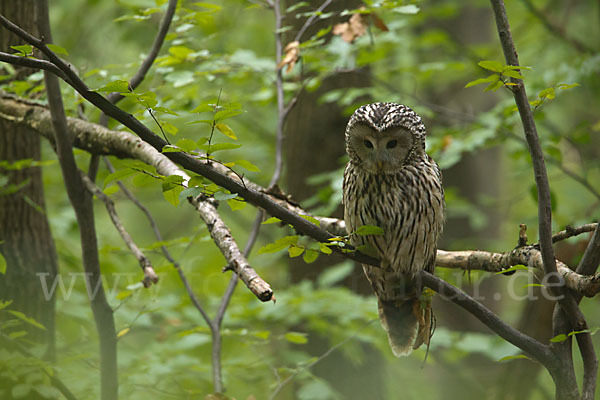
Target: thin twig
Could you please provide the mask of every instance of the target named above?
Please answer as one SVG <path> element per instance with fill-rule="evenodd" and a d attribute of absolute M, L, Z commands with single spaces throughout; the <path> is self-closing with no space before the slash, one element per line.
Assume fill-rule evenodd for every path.
<path fill-rule="evenodd" d="M 0 61 L 29 68 L 36 69 L 45 70 L 51 72 L 60 78 L 66 81 L 66 76 L 57 66 L 50 62 L 45 60 L 34 59 L 15 55 L 3 52 L 0 52 Z"/>
<path fill-rule="evenodd" d="M 133 77 L 129 81 L 129 87 L 134 91 L 144 79 L 154 62 L 163 44 L 174 16 L 178 0 L 169 0 L 166 12 L 160 24 L 160 26 L 149 53 L 145 58 L 140 67 Z M 115 92 L 108 95 L 108 100 L 114 104 L 124 98 L 120 93 Z"/>
<path fill-rule="evenodd" d="M 82 172 L 80 173 L 83 182 L 88 190 L 92 194 L 102 201 L 103 201 L 113 224 L 121 237 L 138 261 L 144 274 L 143 285 L 148 288 L 153 283 L 158 283 L 158 277 L 155 272 L 150 261 L 135 243 L 121 222 L 115 208 L 114 203 L 87 175 Z"/>
<path fill-rule="evenodd" d="M 360 330 L 351 335 L 340 342 L 330 348 L 317 358 L 313 361 L 306 365 L 302 367 L 297 369 L 285 379 L 279 383 L 269 397 L 269 400 L 274 400 L 284 387 L 286 385 L 293 379 L 302 372 L 311 368 L 315 365 L 320 362 L 331 354 L 336 350 L 348 342 L 357 337 L 360 331 Z M 366 323 L 364 327 L 365 327 L 372 323 L 375 320 L 373 320 Z"/>
<path fill-rule="evenodd" d="M 540 10 L 536 8 L 530 0 L 522 0 L 522 1 L 531 14 L 538 18 L 547 30 L 556 37 L 568 43 L 574 47 L 577 51 L 582 52 L 593 53 L 596 51 L 584 43 L 575 38 L 569 36 L 564 28 L 550 21 L 548 17 Z"/>
<path fill-rule="evenodd" d="M 331 4 L 332 0 L 326 0 L 305 22 L 298 32 L 297 33 L 294 39 L 294 41 L 296 41 L 300 42 L 302 36 L 305 32 L 312 24 L 314 21 L 323 10 Z"/>

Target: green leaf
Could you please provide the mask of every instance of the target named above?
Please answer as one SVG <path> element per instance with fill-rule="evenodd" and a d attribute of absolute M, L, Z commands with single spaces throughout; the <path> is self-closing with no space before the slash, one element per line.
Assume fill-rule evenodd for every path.
<path fill-rule="evenodd" d="M 12 301 L 14 300 L 9 300 L 5 301 L 0 301 L 0 310 L 1 310 L 7 307 L 14 302 Z"/>
<path fill-rule="evenodd" d="M 179 205 L 179 194 L 185 189 L 181 186 L 173 186 L 173 187 L 167 190 L 163 190 L 163 196 L 168 202 L 175 206 Z M 163 189 L 165 188 L 165 183 L 163 183 Z"/>
<path fill-rule="evenodd" d="M 317 226 L 320 226 L 320 221 L 319 221 L 315 218 L 309 215 L 301 214 L 299 214 L 300 217 L 312 223 Z"/>
<path fill-rule="evenodd" d="M 563 342 L 568 339 L 568 336 L 565 334 L 559 334 L 550 339 L 550 342 L 554 343 L 558 343 Z"/>
<path fill-rule="evenodd" d="M 130 290 L 124 290 L 117 294 L 115 297 L 118 300 L 123 300 L 131 296 L 134 293 Z"/>
<path fill-rule="evenodd" d="M 266 245 L 259 249 L 258 254 L 273 253 L 281 250 L 291 245 L 296 245 L 298 240 L 299 236 L 295 235 L 293 236 L 287 236 L 279 239 L 272 243 Z"/>
<path fill-rule="evenodd" d="M 292 245 L 290 245 L 288 249 L 288 251 L 290 258 L 292 258 L 300 256 L 304 251 L 305 250 L 304 247 Z"/>
<path fill-rule="evenodd" d="M 523 354 L 517 354 L 519 355 L 515 355 L 507 356 L 503 357 L 496 361 L 500 362 L 509 360 L 520 359 L 525 359 L 533 361 L 532 359 L 527 356 Z"/>
<path fill-rule="evenodd" d="M 492 83 L 483 91 L 496 91 L 504 85 L 504 82 L 500 80 L 497 81 Z"/>
<path fill-rule="evenodd" d="M 159 106 L 155 107 L 154 106 L 153 110 L 176 116 L 180 116 L 177 113 L 167 108 Z"/>
<path fill-rule="evenodd" d="M 501 274 L 505 274 L 508 272 L 523 270 L 528 271 L 528 267 L 527 267 L 523 265 L 516 265 L 509 268 L 495 273 L 497 275 Z"/>
<path fill-rule="evenodd" d="M 29 45 L 18 45 L 14 46 L 9 46 L 13 49 L 19 52 L 21 56 L 26 56 L 32 53 L 33 51 L 33 46 Z"/>
<path fill-rule="evenodd" d="M 161 152 L 163 153 L 178 152 L 182 152 L 182 149 L 177 146 L 173 145 L 166 145 L 162 148 Z"/>
<path fill-rule="evenodd" d="M 417 14 L 420 10 L 418 6 L 411 4 L 410 5 L 406 5 L 400 6 L 393 8 L 393 11 L 397 13 L 410 15 Z"/>
<path fill-rule="evenodd" d="M 236 116 L 243 113 L 244 112 L 243 110 L 235 109 L 225 109 L 219 111 L 215 113 L 214 118 L 215 121 L 219 121 Z"/>
<path fill-rule="evenodd" d="M 534 287 L 545 287 L 541 284 L 535 283 L 529 283 L 531 284 L 527 284 L 523 286 L 523 288 Z"/>
<path fill-rule="evenodd" d="M 235 199 L 231 199 L 227 200 L 227 203 L 232 210 L 232 211 L 236 211 L 241 210 L 245 208 L 247 204 L 246 202 L 236 198 Z"/>
<path fill-rule="evenodd" d="M 190 187 L 186 188 L 179 193 L 179 200 L 180 202 L 190 197 L 194 198 L 198 196 L 202 193 L 203 193 L 203 189 L 201 187 L 195 186 L 194 187 Z"/>
<path fill-rule="evenodd" d="M 550 100 L 554 99 L 556 95 L 554 87 L 550 87 L 540 91 L 540 93 L 538 95 L 539 98 L 544 99 L 542 98 L 550 99 Z"/>
<path fill-rule="evenodd" d="M 309 3 L 305 1 L 300 1 L 287 8 L 284 12 L 289 13 L 298 9 L 302 7 L 310 5 L 309 4 Z"/>
<path fill-rule="evenodd" d="M 293 332 L 286 332 L 284 336 L 285 340 L 292 343 L 297 344 L 304 344 L 308 342 L 307 334 L 305 333 Z"/>
<path fill-rule="evenodd" d="M 504 69 L 504 65 L 501 63 L 497 61 L 484 60 L 479 62 L 478 65 L 483 68 L 491 71 L 501 73 Z"/>
<path fill-rule="evenodd" d="M 0 252 L 0 274 L 4 275 L 6 273 L 7 267 L 7 263 L 5 257 Z"/>
<path fill-rule="evenodd" d="M 127 334 L 130 330 L 130 328 L 128 327 L 126 328 L 125 328 L 121 330 L 117 333 L 117 338 L 119 338 Z"/>
<path fill-rule="evenodd" d="M 518 72 L 513 70 L 510 70 L 502 72 L 502 75 L 509 77 L 510 77 L 523 80 L 524 79 L 526 79 Z"/>
<path fill-rule="evenodd" d="M 467 83 L 464 88 L 467 88 L 484 83 L 493 82 L 495 82 L 499 80 L 500 76 L 496 74 L 494 74 L 484 78 L 478 79 Z"/>
<path fill-rule="evenodd" d="M 206 104 L 202 104 L 198 106 L 191 111 L 193 113 L 210 112 L 214 112 L 214 107 L 210 105 Z"/>
<path fill-rule="evenodd" d="M 358 228 L 355 232 L 357 234 L 362 236 L 371 235 L 383 235 L 384 233 L 383 229 L 379 227 L 371 225 L 363 225 Z"/>
<path fill-rule="evenodd" d="M 201 176 L 192 176 L 188 182 L 188 186 L 190 187 L 197 186 L 202 186 L 204 181 L 204 178 Z"/>
<path fill-rule="evenodd" d="M 12 310 L 7 310 L 9 313 L 25 322 L 42 330 L 46 330 L 46 328 L 41 324 L 34 319 L 35 318 L 28 317 L 23 313 L 18 311 Z"/>
<path fill-rule="evenodd" d="M 114 181 L 119 181 L 126 177 L 130 175 L 132 175 L 137 172 L 134 169 L 130 168 L 124 168 L 126 169 L 121 169 L 112 173 L 113 174 L 108 174 L 104 180 L 104 189 L 110 183 Z"/>
<path fill-rule="evenodd" d="M 236 149 L 241 147 L 241 144 L 229 143 L 216 143 L 209 146 L 210 145 L 199 145 L 198 148 L 207 152 L 210 150 L 210 153 L 213 153 L 217 151 L 226 150 Z"/>
<path fill-rule="evenodd" d="M 331 254 L 332 252 L 331 248 L 324 243 L 319 243 L 319 248 L 322 253 L 327 254 Z"/>
<path fill-rule="evenodd" d="M 221 191 L 219 191 L 214 193 L 214 198 L 217 200 L 221 201 L 233 199 L 237 197 L 238 195 L 235 193 L 228 193 Z"/>
<path fill-rule="evenodd" d="M 563 89 L 561 90 L 573 88 L 581 86 L 581 85 L 577 83 L 570 84 L 560 83 L 562 84 L 558 84 L 557 87 L 559 89 Z"/>
<path fill-rule="evenodd" d="M 95 91 L 100 92 L 112 92 L 125 93 L 129 92 L 129 85 L 128 81 L 124 80 L 118 80 L 111 82 L 104 86 L 95 90 Z"/>
<path fill-rule="evenodd" d="M 202 123 L 210 125 L 212 125 L 214 121 L 213 120 L 201 119 L 203 120 L 198 120 L 187 122 L 187 124 L 195 124 Z"/>
<path fill-rule="evenodd" d="M 110 183 L 114 181 L 119 181 L 124 178 L 130 175 L 132 175 L 137 172 L 134 169 L 130 168 L 124 168 L 126 169 L 121 169 L 116 171 L 111 174 L 108 174 L 104 180 L 104 189 Z"/>
<path fill-rule="evenodd" d="M 197 146 L 196 142 L 190 139 L 182 138 L 184 139 L 181 139 L 176 142 L 176 146 L 178 147 L 185 152 L 191 152 L 197 148 Z"/>
<path fill-rule="evenodd" d="M 216 123 L 216 128 L 222 133 L 228 137 L 234 140 L 237 140 L 237 137 L 234 132 L 227 124 L 221 123 Z"/>
<path fill-rule="evenodd" d="M 304 263 L 305 261 L 308 265 L 309 264 L 315 261 L 318 257 L 320 253 L 317 251 L 309 249 L 306 249 L 306 250 L 303 257 Z"/>
<path fill-rule="evenodd" d="M 253 164 L 249 161 L 242 159 L 235 161 L 235 164 L 249 171 L 254 172 L 260 172 L 260 170 L 257 166 Z"/>
<path fill-rule="evenodd" d="M 278 218 L 274 217 L 271 217 L 261 223 L 264 224 L 269 224 L 278 223 L 282 221 Z"/>
<path fill-rule="evenodd" d="M 47 44 L 46 46 L 52 51 L 57 54 L 60 54 L 67 55 L 68 57 L 68 53 L 66 49 L 62 47 L 55 44 Z"/>

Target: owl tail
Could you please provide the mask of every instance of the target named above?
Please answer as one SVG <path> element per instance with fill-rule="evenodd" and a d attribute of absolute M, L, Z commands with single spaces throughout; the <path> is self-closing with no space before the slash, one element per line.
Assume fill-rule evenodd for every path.
<path fill-rule="evenodd" d="M 424 343 L 428 345 L 429 343 L 431 327 L 431 305 L 427 302 L 423 308 L 421 302 L 418 298 L 407 299 L 392 301 L 384 301 L 378 300 L 379 316 L 382 324 L 388 335 L 388 338 L 392 351 L 396 357 L 406 356 L 410 355 L 413 349 L 416 349 Z"/>

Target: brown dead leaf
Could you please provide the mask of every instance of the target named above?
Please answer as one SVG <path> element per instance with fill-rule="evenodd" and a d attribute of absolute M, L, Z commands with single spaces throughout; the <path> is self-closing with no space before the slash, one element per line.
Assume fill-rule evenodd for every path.
<path fill-rule="evenodd" d="M 278 69 L 280 69 L 287 65 L 286 72 L 290 72 L 293 68 L 298 59 L 300 51 L 300 44 L 297 40 L 292 42 L 288 43 L 284 49 L 284 57 L 277 66 Z"/>
<path fill-rule="evenodd" d="M 337 24 L 333 27 L 332 33 L 335 35 L 339 35 L 345 42 L 352 43 L 357 38 L 364 35 L 367 31 L 369 23 L 372 22 L 374 26 L 383 31 L 390 31 L 383 21 L 383 20 L 374 13 L 355 13 L 350 18 L 348 22 Z M 361 7 L 360 10 L 366 10 L 366 7 Z"/>

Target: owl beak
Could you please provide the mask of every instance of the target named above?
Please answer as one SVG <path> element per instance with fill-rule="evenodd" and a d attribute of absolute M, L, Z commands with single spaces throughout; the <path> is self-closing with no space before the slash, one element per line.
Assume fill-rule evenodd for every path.
<path fill-rule="evenodd" d="M 383 170 L 384 162 L 382 161 L 378 161 L 377 164 L 377 169 L 378 171 L 382 171 Z"/>

